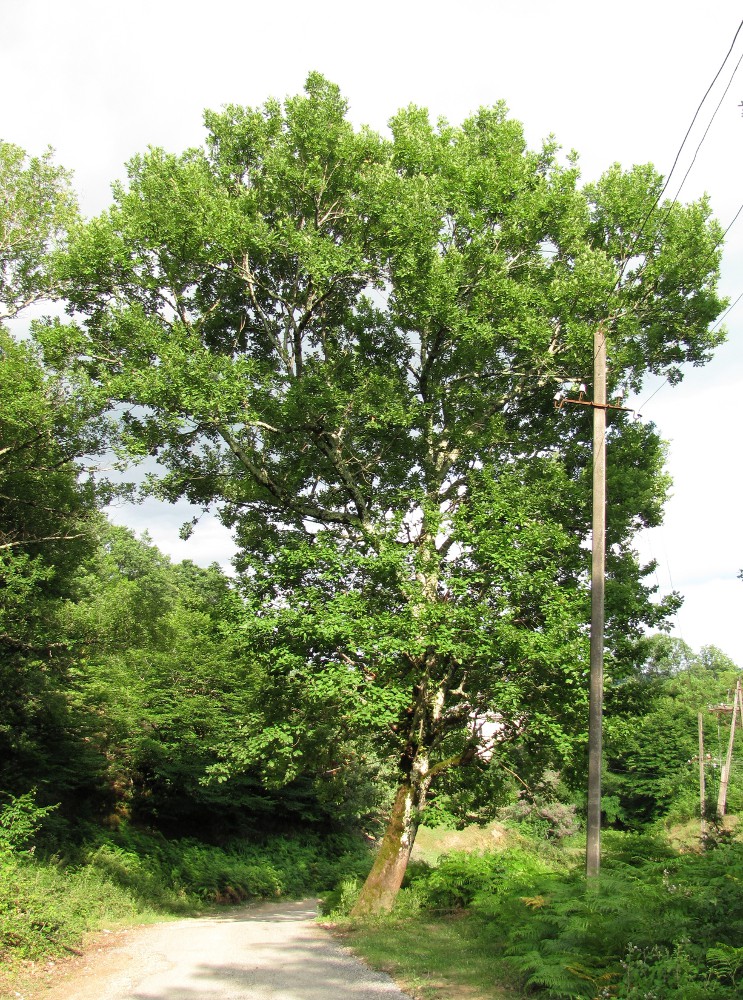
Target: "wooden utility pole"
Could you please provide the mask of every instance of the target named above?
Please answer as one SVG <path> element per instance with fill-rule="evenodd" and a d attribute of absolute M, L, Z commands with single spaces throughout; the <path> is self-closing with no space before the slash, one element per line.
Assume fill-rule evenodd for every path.
<path fill-rule="evenodd" d="M 606 336 L 603 323 L 594 332 L 593 438 L 593 500 L 592 533 L 591 612 L 589 709 L 589 745 L 586 868 L 587 877 L 597 877 L 600 869 L 601 790 L 604 630 L 605 550 L 606 490 Z"/>
<path fill-rule="evenodd" d="M 700 775 L 699 779 L 700 789 L 700 819 L 701 837 L 703 841 L 706 836 L 706 799 L 705 776 L 704 738 L 703 719 L 703 715 L 700 711 L 698 715 L 699 749 L 699 771 Z"/>
<path fill-rule="evenodd" d="M 555 406 L 559 411 L 566 404 L 589 406 L 593 409 L 593 504 L 592 527 L 591 616 L 589 706 L 589 755 L 586 865 L 586 877 L 593 878 L 599 875 L 600 867 L 601 794 L 604 631 L 606 500 L 606 410 L 633 411 L 629 408 L 607 402 L 607 352 L 605 327 L 602 322 L 594 332 L 593 344 L 594 356 L 594 400 L 584 399 L 585 385 L 581 385 L 578 399 L 565 398 L 565 392 L 561 390 L 555 395 Z"/>
<path fill-rule="evenodd" d="M 740 710 L 741 688 L 741 684 L 739 680 L 737 681 L 731 720 L 731 725 L 726 760 L 725 764 L 721 767 L 721 773 L 720 784 L 717 807 L 717 811 L 719 818 L 725 816 L 727 795 L 731 766 L 737 715 Z"/>

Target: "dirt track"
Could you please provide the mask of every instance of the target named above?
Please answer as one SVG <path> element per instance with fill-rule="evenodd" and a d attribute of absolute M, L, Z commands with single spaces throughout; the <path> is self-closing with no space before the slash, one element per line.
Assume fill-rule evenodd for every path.
<path fill-rule="evenodd" d="M 62 1000 L 332 1000 L 403 1000 L 407 997 L 386 975 L 370 970 L 313 921 L 316 914 L 315 901 L 273 903 L 231 910 L 223 915 L 140 927 L 117 935 L 112 945 L 71 962 L 63 978 L 48 989 L 15 996 Z"/>

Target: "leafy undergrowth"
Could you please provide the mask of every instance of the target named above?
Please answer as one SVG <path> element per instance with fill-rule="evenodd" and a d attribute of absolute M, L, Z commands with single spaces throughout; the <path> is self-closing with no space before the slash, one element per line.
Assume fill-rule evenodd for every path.
<path fill-rule="evenodd" d="M 0 854 L 0 967 L 6 968 L 24 960 L 36 960 L 75 949 L 86 931 L 104 927 L 109 928 L 132 922 L 144 922 L 162 917 L 163 910 L 147 904 L 91 866 L 85 866 L 78 869 L 66 869 L 53 862 L 38 861 L 32 856 L 23 857 Z M 185 900 L 182 910 L 187 911 Z"/>
<path fill-rule="evenodd" d="M 304 834 L 301 839 L 281 836 L 268 837 L 260 841 L 234 840 L 224 847 L 213 846 L 191 839 L 169 840 L 162 836 L 126 829 L 113 838 L 101 838 L 100 842 L 87 845 L 84 852 L 85 863 L 105 875 L 110 881 L 129 890 L 137 899 L 173 911 L 211 903 L 222 904 L 284 896 L 293 897 L 324 890 L 341 876 L 365 875 L 369 865 L 368 852 L 360 842 L 350 838 Z"/>
<path fill-rule="evenodd" d="M 0 841 L 0 974 L 11 975 L 24 965 L 76 950 L 87 932 L 203 912 L 214 905 L 285 896 L 294 897 L 323 891 L 341 877 L 363 876 L 369 865 L 368 853 L 354 841 L 341 838 L 304 836 L 301 841 L 284 837 L 269 837 L 259 844 L 239 840 L 221 848 L 190 840 L 170 841 L 161 836 L 126 829 L 106 838 L 101 833 L 63 858 L 39 858 L 30 850 L 13 849 Z"/>
<path fill-rule="evenodd" d="M 631 998 L 635 1000 L 727 1000 L 740 996 L 743 979 L 743 844 L 724 844 L 703 853 L 680 855 L 650 836 L 607 837 L 607 854 L 598 885 L 587 887 L 581 870 L 535 879 L 530 894 L 506 892 L 499 898 L 478 897 L 474 907 L 490 922 L 493 940 L 502 944 L 512 966 L 523 974 L 525 985 L 548 996 L 558 998 Z"/>
<path fill-rule="evenodd" d="M 474 853 L 454 852 L 441 858 L 437 866 L 415 863 L 393 913 L 377 920 L 352 921 L 347 918 L 360 884 L 347 877 L 325 900 L 325 909 L 355 949 L 375 965 L 388 970 L 422 998 L 467 997 L 474 999 L 526 996 L 596 1000 L 732 1000 L 743 995 L 743 844 L 724 842 L 703 852 L 679 854 L 663 838 L 647 835 L 607 834 L 604 840 L 604 861 L 599 884 L 587 887 L 581 865 L 575 866 L 573 852 L 549 851 L 544 844 L 520 844 L 498 852 Z"/>

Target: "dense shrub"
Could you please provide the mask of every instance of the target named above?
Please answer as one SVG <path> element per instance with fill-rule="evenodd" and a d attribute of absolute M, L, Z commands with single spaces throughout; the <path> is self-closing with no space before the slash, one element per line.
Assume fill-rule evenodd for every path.
<path fill-rule="evenodd" d="M 546 770 L 532 788 L 520 790 L 512 803 L 498 811 L 502 819 L 515 821 L 524 826 L 531 835 L 557 842 L 578 832 L 579 824 L 575 803 L 568 801 L 569 794 L 556 771 Z"/>
<path fill-rule="evenodd" d="M 235 840 L 222 847 L 202 843 L 193 839 L 169 840 L 162 836 L 125 828 L 113 836 L 88 847 L 85 852 L 85 861 L 106 874 L 108 878 L 146 900 L 155 900 L 162 905 L 171 905 L 175 897 L 192 897 L 205 902 L 230 902 L 278 896 L 295 896 L 327 890 L 343 875 L 367 872 L 370 861 L 368 851 L 363 842 L 352 837 L 304 835 L 302 839 L 278 836 L 266 838 L 261 842 Z"/>
<path fill-rule="evenodd" d="M 517 886 L 527 887 L 536 878 L 553 870 L 553 866 L 543 860 L 534 852 L 522 847 L 512 847 L 500 852 L 472 852 L 454 851 L 442 857 L 436 867 L 411 878 L 411 887 L 416 890 L 424 908 L 435 910 L 450 910 L 474 904 L 478 907 L 483 900 L 499 897 L 503 892 L 511 891 Z"/>
<path fill-rule="evenodd" d="M 0 960 L 6 968 L 24 959 L 33 959 L 75 948 L 85 931 L 116 923 L 153 919 L 162 915 L 195 913 L 206 905 L 282 896 L 294 897 L 326 890 L 342 876 L 364 875 L 370 864 L 369 853 L 362 841 L 353 838 L 305 836 L 301 840 L 281 837 L 266 838 L 262 843 L 237 841 L 220 848 L 190 840 L 173 841 L 161 836 L 125 827 L 107 838 L 99 831 L 91 841 L 72 851 L 65 860 L 36 858 L 32 851 L 3 848 L 0 837 Z M 31 836 L 30 828 L 40 817 L 27 802 L 27 809 L 14 805 L 1 830 L 14 830 L 18 840 L 24 842 Z M 10 815 L 22 817 L 10 826 Z"/>
<path fill-rule="evenodd" d="M 476 909 L 505 892 L 511 892 L 519 885 L 526 891 L 536 878 L 554 870 L 554 864 L 525 847 L 514 847 L 498 852 L 494 851 L 478 852 L 453 851 L 441 856 L 436 867 L 420 861 L 411 862 L 393 911 L 394 919 L 416 915 L 422 911 L 428 913 L 445 913 L 471 906 Z M 323 912 L 338 917 L 347 916 L 352 908 L 361 887 L 360 873 L 345 875 L 323 899 Z"/>
<path fill-rule="evenodd" d="M 598 884 L 587 887 L 582 871 L 536 878 L 528 895 L 519 890 L 503 895 L 489 907 L 481 902 L 480 911 L 488 913 L 494 935 L 506 940 L 506 951 L 529 987 L 544 990 L 549 997 L 575 998 L 582 997 L 660 998 L 733 997 L 743 960 L 743 897 L 743 846 L 729 845 L 701 855 L 642 857 L 657 850 L 650 838 L 630 840 L 636 851 L 634 862 L 608 857 Z"/>

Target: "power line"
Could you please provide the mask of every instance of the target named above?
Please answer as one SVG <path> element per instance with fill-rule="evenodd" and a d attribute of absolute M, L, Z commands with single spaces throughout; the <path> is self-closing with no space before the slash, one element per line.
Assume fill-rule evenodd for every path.
<path fill-rule="evenodd" d="M 742 19 L 736 30 L 728 50 L 724 58 L 696 109 L 682 141 L 678 149 L 670 170 L 662 187 L 642 221 L 634 238 L 631 243 L 623 266 L 614 287 L 615 292 L 619 286 L 629 262 L 632 257 L 634 249 L 643 233 L 648 222 L 658 206 L 669 185 L 674 172 L 677 166 L 682 152 L 705 102 L 723 70 L 732 52 L 743 26 Z M 718 104 L 710 122 L 696 150 L 692 164 L 704 141 L 720 105 Z M 731 84 L 741 60 L 739 60 L 728 84 L 725 93 Z M 677 193 L 676 199 L 691 169 L 691 164 Z M 672 204 L 676 201 L 674 197 Z"/>
<path fill-rule="evenodd" d="M 665 387 L 665 385 L 669 383 L 669 379 L 667 376 L 663 381 L 644 402 L 640 405 L 639 410 L 641 413 L 645 408 L 646 406 L 654 397 L 656 395 Z"/>
<path fill-rule="evenodd" d="M 743 61 L 743 53 L 737 63 L 721 97 L 697 146 L 690 164 L 674 197 L 672 203 L 677 200 L 686 181 L 693 167 L 699 152 L 706 139 L 711 127 L 736 75 L 738 69 Z"/>
<path fill-rule="evenodd" d="M 648 222 L 658 206 L 670 183 L 673 174 L 678 164 L 681 154 L 707 98 L 721 74 L 733 50 L 739 35 L 743 29 L 743 20 L 741 20 L 723 60 L 698 105 L 677 152 L 664 184 L 644 218 L 629 246 L 624 262 L 614 285 L 613 292 L 619 288 L 630 260 Z M 720 99 L 715 108 L 674 197 L 666 210 L 665 217 L 667 218 L 673 206 L 676 202 L 690 173 L 743 60 L 743 53 L 736 64 Z M 726 236 L 743 211 L 743 202 L 710 252 L 710 258 L 723 243 Z M 743 291 L 710 329 L 715 330 L 743 297 Z M 667 377 L 663 382 L 642 405 L 640 409 L 669 381 Z M 647 260 L 640 268 L 639 275 L 645 270 Z"/>
<path fill-rule="evenodd" d="M 743 211 L 743 202 L 738 209 L 719 239 L 715 244 L 711 251 L 710 256 L 722 245 L 728 233 Z M 714 331 L 726 318 L 743 297 L 743 292 L 741 292 L 727 309 L 716 321 L 710 329 L 710 332 Z"/>
<path fill-rule="evenodd" d="M 712 81 L 706 91 L 696 110 L 677 152 L 670 171 L 667 176 L 665 183 L 648 214 L 641 225 L 638 238 L 650 216 L 657 206 L 660 200 L 667 189 L 684 147 L 699 114 L 709 94 L 713 88 L 731 54 L 740 33 L 743 28 L 743 20 L 741 20 L 728 50 Z"/>
<path fill-rule="evenodd" d="M 740 215 L 743 210 L 743 204 L 742 202 L 733 218 L 724 231 L 720 239 L 716 245 L 714 249 L 720 246 L 724 239 L 727 234 Z"/>
<path fill-rule="evenodd" d="M 648 222 L 668 187 L 690 133 L 705 102 L 723 70 L 732 52 L 738 37 L 743 27 L 742 19 L 737 28 L 724 58 L 695 111 L 690 124 L 678 149 L 671 168 L 661 189 L 643 220 L 629 248 L 623 265 L 614 285 L 614 292 L 618 289 L 634 250 Z M 677 200 L 728 91 L 743 60 L 743 53 L 738 60 L 723 93 L 697 146 L 690 164 L 675 195 L 670 204 L 666 214 L 670 212 L 672 206 Z M 743 202 L 735 215 L 712 249 L 710 256 L 716 251 L 723 242 L 725 237 L 743 210 Z M 730 311 L 743 295 L 741 295 L 711 329 L 714 330 Z M 644 264 L 639 271 L 644 271 Z"/>
<path fill-rule="evenodd" d="M 720 318 L 716 322 L 711 328 L 713 332 L 725 319 L 735 307 L 742 298 L 743 300 L 743 292 L 741 292 L 734 301 Z"/>

